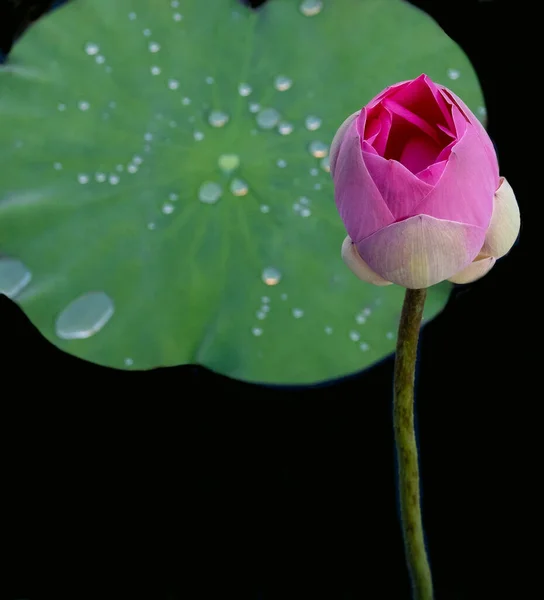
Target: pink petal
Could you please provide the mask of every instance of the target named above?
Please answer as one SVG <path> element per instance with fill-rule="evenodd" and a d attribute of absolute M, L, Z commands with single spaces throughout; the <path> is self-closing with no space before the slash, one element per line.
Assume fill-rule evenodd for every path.
<path fill-rule="evenodd" d="M 360 138 L 357 132 L 356 121 L 352 120 L 344 135 L 335 161 L 334 174 L 333 178 L 334 182 L 336 204 L 349 236 L 354 240 L 360 240 L 370 235 L 379 229 L 394 222 L 395 218 L 387 207 L 363 160 Z"/>
<path fill-rule="evenodd" d="M 357 117 L 361 111 L 357 111 L 348 117 L 341 125 L 337 131 L 334 137 L 329 151 L 330 171 L 332 177 L 334 177 L 334 173 L 339 151 L 344 137 L 345 133 L 351 124 Z"/>
<path fill-rule="evenodd" d="M 361 139 L 370 142 L 376 150 L 378 154 L 383 155 L 387 144 L 392 124 L 392 114 L 388 109 L 380 106 L 373 111 L 373 118 L 379 122 L 379 130 L 376 134 L 368 135 L 366 124 L 367 118 L 370 118 L 369 111 L 363 108 L 357 120 L 357 131 Z M 372 131 L 375 130 L 373 126 Z"/>
<path fill-rule="evenodd" d="M 469 283 L 479 279 L 489 272 L 497 260 L 493 257 L 488 257 L 473 261 L 469 266 L 468 266 L 448 279 L 451 283 L 462 284 Z"/>
<path fill-rule="evenodd" d="M 470 264 L 477 255 L 482 246 L 485 235 L 485 230 L 476 226 L 456 222 L 440 220 L 426 215 L 419 215 L 390 225 L 380 230 L 356 244 L 359 254 L 369 267 L 383 278 L 404 287 L 414 289 L 425 288 L 440 282 L 453 276 Z"/>
<path fill-rule="evenodd" d="M 442 174 L 448 161 L 444 161 L 436 162 L 418 173 L 417 174 L 418 179 L 432 186 L 435 186 Z"/>
<path fill-rule="evenodd" d="M 363 161 L 379 191 L 385 203 L 396 221 L 413 215 L 413 208 L 418 204 L 434 189 L 408 170 L 405 166 L 395 160 L 388 160 L 380 156 L 371 154 L 363 151 Z M 356 241 L 363 239 L 351 236 Z"/>
<path fill-rule="evenodd" d="M 403 148 L 399 162 L 407 168 L 411 172 L 416 174 L 434 163 L 437 155 L 437 146 L 427 135 L 421 135 L 410 138 Z"/>
<path fill-rule="evenodd" d="M 374 272 L 370 268 L 361 258 L 356 247 L 349 236 L 344 239 L 341 252 L 343 260 L 353 273 L 361 280 L 374 285 L 381 286 L 391 285 L 392 282 L 387 281 Z"/>
<path fill-rule="evenodd" d="M 424 214 L 440 219 L 469 224 L 487 229 L 492 215 L 494 193 L 498 186 L 494 172 L 489 166 L 485 151 L 478 134 L 473 127 L 469 126 L 458 143 L 453 146 L 445 168 L 440 179 L 433 190 L 419 205 L 415 206 L 413 214 Z"/>
<path fill-rule="evenodd" d="M 499 258 L 505 255 L 512 247 L 518 235 L 520 228 L 520 211 L 512 188 L 505 178 L 501 177 L 499 189 L 495 192 L 493 213 L 490 224 L 487 231 L 484 244 L 481 250 L 482 254 Z"/>
<path fill-rule="evenodd" d="M 491 168 L 494 175 L 497 186 L 498 188 L 499 170 L 498 161 L 493 144 L 487 132 L 482 124 L 463 101 L 450 90 L 444 87 L 441 87 L 440 92 L 447 102 L 454 103 L 461 111 L 474 128 L 485 150 L 490 169 Z"/>

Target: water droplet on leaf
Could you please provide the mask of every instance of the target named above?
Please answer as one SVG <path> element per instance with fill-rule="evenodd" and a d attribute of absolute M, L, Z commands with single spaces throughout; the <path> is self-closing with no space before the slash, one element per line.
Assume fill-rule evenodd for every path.
<path fill-rule="evenodd" d="M 103 328 L 110 319 L 114 313 L 114 306 L 113 302 L 109 296 L 103 292 L 90 292 L 78 298 L 69 304 L 59 315 L 55 324 L 55 328 L 57 336 L 63 339 L 82 339 L 87 338 L 95 334 Z"/>
<path fill-rule="evenodd" d="M 263 282 L 267 285 L 272 286 L 276 285 L 280 282 L 281 278 L 281 273 L 277 268 L 273 267 L 268 267 L 263 270 L 261 277 Z"/>
<path fill-rule="evenodd" d="M 222 194 L 222 189 L 220 185 L 214 182 L 206 182 L 201 185 L 199 190 L 198 197 L 201 202 L 209 204 L 213 204 L 217 202 L 220 198 Z"/>
<path fill-rule="evenodd" d="M 28 268 L 19 260 L 10 258 L 0 258 L 0 293 L 4 294 L 11 299 L 16 296 L 28 285 L 32 278 L 32 275 Z"/>
<path fill-rule="evenodd" d="M 258 126 L 262 129 L 271 129 L 275 127 L 278 123 L 280 116 L 277 110 L 273 108 L 262 109 L 257 115 L 256 120 Z"/>

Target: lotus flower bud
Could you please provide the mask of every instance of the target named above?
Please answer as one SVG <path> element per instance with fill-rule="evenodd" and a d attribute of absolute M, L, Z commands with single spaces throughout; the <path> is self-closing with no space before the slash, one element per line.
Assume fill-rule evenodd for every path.
<path fill-rule="evenodd" d="M 505 179 L 499 176 L 498 162 L 493 145 L 483 126 L 461 99 L 448 89 L 435 83 L 425 74 L 417 78 L 388 87 L 359 111 L 347 118 L 337 131 L 330 149 L 330 167 L 335 189 L 335 202 L 348 234 L 342 248 L 343 260 L 360 279 L 379 286 L 394 283 L 412 289 L 425 288 L 445 280 L 460 283 L 474 281 L 487 273 L 499 258 L 508 252 L 516 240 L 520 227 L 520 214 L 513 190 Z"/>

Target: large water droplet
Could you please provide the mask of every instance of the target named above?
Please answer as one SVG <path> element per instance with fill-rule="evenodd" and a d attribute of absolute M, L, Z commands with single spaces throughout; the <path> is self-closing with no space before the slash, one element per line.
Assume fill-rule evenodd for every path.
<path fill-rule="evenodd" d="M 323 158 L 320 163 L 321 167 L 324 171 L 329 173 L 330 171 L 330 161 L 329 156 L 327 156 Z"/>
<path fill-rule="evenodd" d="M 312 16 L 316 15 L 321 12 L 323 5 L 323 0 L 303 0 L 300 6 L 300 10 L 304 16 Z"/>
<path fill-rule="evenodd" d="M 460 76 L 460 71 L 456 69 L 450 68 L 447 72 L 448 77 L 452 80 L 457 80 Z"/>
<path fill-rule="evenodd" d="M 250 95 L 252 91 L 252 87 L 247 83 L 240 83 L 238 87 L 238 92 L 240 96 L 246 97 Z"/>
<path fill-rule="evenodd" d="M 282 135 L 288 135 L 292 132 L 294 127 L 291 123 L 287 122 L 283 121 L 285 122 L 280 122 L 278 126 L 278 132 Z"/>
<path fill-rule="evenodd" d="M 248 191 L 248 184 L 240 179 L 234 179 L 230 185 L 230 189 L 233 195 L 238 196 L 243 196 L 247 195 Z"/>
<path fill-rule="evenodd" d="M 8 258 L 2 258 L 0 261 L 0 292 L 11 298 L 13 298 L 25 288 L 32 279 L 31 273 L 25 265 L 20 260 Z"/>
<path fill-rule="evenodd" d="M 57 336 L 63 339 L 82 339 L 87 338 L 95 334 L 105 326 L 114 313 L 114 306 L 113 302 L 109 296 L 103 292 L 91 292 L 81 296 L 69 304 L 59 315 L 56 321 L 55 327 Z"/>
<path fill-rule="evenodd" d="M 218 110 L 214 110 L 209 114 L 208 121 L 210 125 L 217 128 L 222 127 L 228 122 L 229 116 L 225 112 Z"/>
<path fill-rule="evenodd" d="M 218 201 L 222 194 L 222 189 L 220 185 L 216 183 L 212 182 L 205 182 L 200 187 L 198 195 L 201 202 L 209 204 L 213 204 Z"/>
<path fill-rule="evenodd" d="M 292 85 L 293 81 L 289 77 L 281 75 L 275 78 L 274 83 L 274 87 L 279 91 L 285 91 L 289 89 Z"/>
<path fill-rule="evenodd" d="M 238 155 L 234 154 L 222 154 L 218 160 L 218 164 L 220 169 L 227 174 L 232 172 L 237 169 L 240 163 L 240 159 Z"/>
<path fill-rule="evenodd" d="M 273 267 L 266 267 L 262 272 L 262 281 L 267 285 L 272 286 L 276 285 L 280 282 L 281 278 L 281 273 L 277 268 Z"/>
<path fill-rule="evenodd" d="M 309 145 L 309 150 L 312 155 L 317 158 L 323 158 L 328 155 L 328 146 L 324 143 L 320 141 L 314 140 Z"/>
<path fill-rule="evenodd" d="M 256 120 L 258 126 L 263 129 L 272 129 L 277 125 L 280 118 L 280 114 L 276 109 L 272 108 L 262 109 L 257 115 Z"/>
<path fill-rule="evenodd" d="M 88 42 L 85 47 L 85 51 L 88 55 L 92 56 L 98 54 L 99 50 L 99 46 L 95 43 L 91 42 Z"/>
<path fill-rule="evenodd" d="M 322 123 L 322 119 L 314 115 L 310 115 L 306 117 L 305 121 L 305 125 L 308 130 L 313 131 L 318 130 Z"/>

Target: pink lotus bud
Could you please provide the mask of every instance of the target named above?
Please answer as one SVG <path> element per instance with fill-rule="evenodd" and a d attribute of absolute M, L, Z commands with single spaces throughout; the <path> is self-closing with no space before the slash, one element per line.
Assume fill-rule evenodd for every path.
<path fill-rule="evenodd" d="M 330 162 L 337 207 L 349 235 L 341 248 L 344 260 L 356 275 L 363 280 L 380 286 L 392 282 L 407 288 L 424 288 L 447 279 L 457 283 L 474 281 L 489 271 L 497 259 L 507 253 L 514 244 L 520 228 L 519 210 L 512 189 L 504 178 L 499 177 L 498 161 L 491 141 L 483 126 L 463 102 L 447 88 L 436 84 L 425 74 L 417 78 L 388 87 L 363 108 L 346 119 L 337 132 L 331 145 Z"/>

